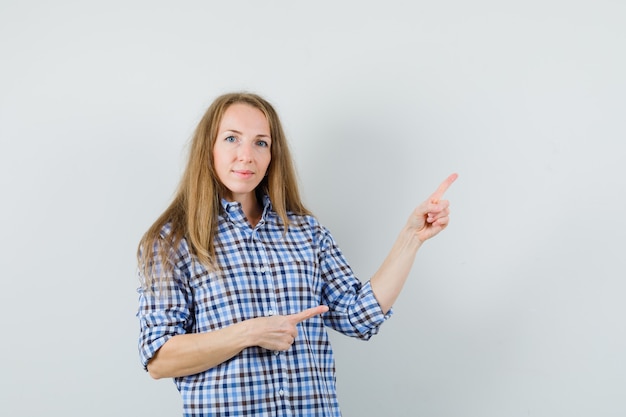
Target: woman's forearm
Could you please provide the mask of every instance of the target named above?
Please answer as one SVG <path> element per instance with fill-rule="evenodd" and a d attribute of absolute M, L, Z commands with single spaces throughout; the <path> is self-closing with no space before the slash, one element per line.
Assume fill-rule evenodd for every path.
<path fill-rule="evenodd" d="M 401 291 L 405 283 L 414 262 L 417 253 L 422 244 L 413 230 L 408 227 L 404 227 L 395 242 L 391 250 L 383 262 L 381 266 L 371 279 L 370 283 L 375 296 L 383 312 L 386 314 L 395 302 Z"/>
<path fill-rule="evenodd" d="M 161 347 L 150 361 L 147 367 L 151 376 L 156 379 L 190 375 L 204 371 L 218 365 L 236 355 L 249 345 L 245 322 L 241 322 L 222 329 L 209 332 L 184 334 L 173 336 Z"/>

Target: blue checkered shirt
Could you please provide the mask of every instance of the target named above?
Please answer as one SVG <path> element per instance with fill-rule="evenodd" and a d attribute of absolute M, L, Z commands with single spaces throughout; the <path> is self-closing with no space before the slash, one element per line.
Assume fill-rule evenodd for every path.
<path fill-rule="evenodd" d="M 368 282 L 363 284 L 357 279 L 330 233 L 312 216 L 289 215 L 290 225 L 286 235 L 277 215 L 272 209 L 269 198 L 265 197 L 262 220 L 252 229 L 238 203 L 223 201 L 215 243 L 216 258 L 221 268 L 220 274 L 209 272 L 191 255 L 185 238 L 175 250 L 173 275 L 157 296 L 139 289 L 139 307 L 137 315 L 140 323 L 139 352 L 144 368 L 157 351 L 168 339 L 177 334 L 207 332 L 225 327 L 244 320 L 261 316 L 293 314 L 318 305 L 329 305 L 328 313 L 300 322 L 295 342 L 288 351 L 270 351 L 260 347 L 250 347 L 219 365 L 200 373 L 173 379 L 182 396 L 184 416 L 315 416 L 336 417 L 341 415 L 337 401 L 334 359 L 326 326 L 346 335 L 366 340 L 377 333 L 380 326 L 392 313 L 383 314 Z M 170 233 L 167 225 L 162 234 Z"/>

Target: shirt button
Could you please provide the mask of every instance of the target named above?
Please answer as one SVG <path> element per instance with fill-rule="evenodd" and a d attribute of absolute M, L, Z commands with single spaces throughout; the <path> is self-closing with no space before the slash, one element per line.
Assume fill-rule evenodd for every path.
<path fill-rule="evenodd" d="M 267 315 L 268 316 L 273 316 L 274 314 L 273 310 L 269 309 L 271 310 L 268 310 Z"/>
<path fill-rule="evenodd" d="M 276 355 L 276 356 L 280 354 L 280 351 L 274 351 L 274 355 Z"/>
<path fill-rule="evenodd" d="M 266 272 L 266 268 L 263 266 L 262 265 L 259 269 L 259 273 L 262 274 L 264 274 Z"/>
<path fill-rule="evenodd" d="M 279 391 L 279 394 L 281 397 L 284 396 L 284 392 L 281 388 Z"/>

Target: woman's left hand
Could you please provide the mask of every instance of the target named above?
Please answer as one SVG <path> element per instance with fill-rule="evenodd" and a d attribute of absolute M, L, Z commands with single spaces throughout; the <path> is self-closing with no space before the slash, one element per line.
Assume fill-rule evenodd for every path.
<path fill-rule="evenodd" d="M 425 201 L 416 208 L 411 215 L 407 224 L 410 230 L 415 233 L 420 241 L 423 242 L 435 236 L 447 226 L 449 222 L 449 200 L 442 200 L 443 195 L 450 186 L 457 178 L 458 174 L 454 173 L 441 183 L 437 190 Z"/>

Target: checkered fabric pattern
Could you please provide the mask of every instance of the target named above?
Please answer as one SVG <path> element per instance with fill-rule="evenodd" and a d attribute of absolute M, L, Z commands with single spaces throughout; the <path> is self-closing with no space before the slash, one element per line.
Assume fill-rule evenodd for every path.
<path fill-rule="evenodd" d="M 219 219 L 218 233 L 215 239 L 216 255 L 222 270 L 217 274 L 208 272 L 191 254 L 184 238 L 175 252 L 175 266 L 172 278 L 155 294 L 139 289 L 139 307 L 137 315 L 140 323 L 139 352 L 144 369 L 155 353 L 168 339 L 177 334 L 207 332 L 225 327 L 244 320 L 261 316 L 293 314 L 317 305 L 327 305 L 330 309 L 327 313 L 298 323 L 298 334 L 292 347 L 286 351 L 271 351 L 258 347 L 247 348 L 231 359 L 202 373 L 173 379 L 182 396 L 184 416 L 316 416 L 335 417 L 341 415 L 337 401 L 334 359 L 326 328 L 331 328 L 346 335 L 366 340 L 377 333 L 380 325 L 391 315 L 391 311 L 384 316 L 368 283 L 362 284 L 355 276 L 330 233 L 311 216 L 290 216 L 290 226 L 286 235 L 279 219 L 266 195 L 263 216 L 255 228 L 251 228 L 238 203 L 222 201 L 223 211 Z M 162 233 L 170 233 L 166 226 Z"/>

